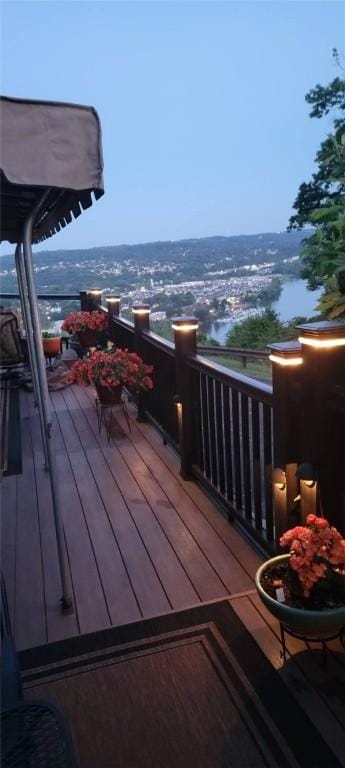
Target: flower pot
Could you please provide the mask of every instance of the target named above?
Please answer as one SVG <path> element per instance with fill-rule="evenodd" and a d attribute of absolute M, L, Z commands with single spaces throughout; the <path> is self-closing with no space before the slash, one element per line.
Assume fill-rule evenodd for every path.
<path fill-rule="evenodd" d="M 98 341 L 98 331 L 90 331 L 81 331 L 77 333 L 78 340 L 81 346 L 85 348 L 92 347 L 96 346 Z"/>
<path fill-rule="evenodd" d="M 112 387 L 108 387 L 97 384 L 95 386 L 100 404 L 106 406 L 111 406 L 116 405 L 121 403 L 122 399 L 122 384 Z"/>
<path fill-rule="evenodd" d="M 45 357 L 54 357 L 58 356 L 61 352 L 61 336 L 56 337 L 42 338 L 43 349 Z"/>
<path fill-rule="evenodd" d="M 266 593 L 261 584 L 261 578 L 264 572 L 273 566 L 278 565 L 287 564 L 291 554 L 285 554 L 270 559 L 263 564 L 258 570 L 255 577 L 255 582 L 259 597 L 269 612 L 279 620 L 289 630 L 304 637 L 313 638 L 320 638 L 335 635 L 341 629 L 345 627 L 345 605 L 323 610 L 310 610 L 302 608 L 296 608 L 279 602 Z"/>

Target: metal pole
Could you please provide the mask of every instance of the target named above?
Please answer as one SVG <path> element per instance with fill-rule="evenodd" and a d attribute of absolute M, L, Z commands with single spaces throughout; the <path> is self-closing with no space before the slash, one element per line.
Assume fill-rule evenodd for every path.
<path fill-rule="evenodd" d="M 35 403 L 38 407 L 41 399 L 41 394 L 38 382 L 37 361 L 33 349 L 33 334 L 30 313 L 30 308 L 28 300 L 24 261 L 21 244 L 18 242 L 15 253 L 15 259 L 22 312 L 24 328 L 25 328 L 28 353 L 31 372 L 32 376 Z M 39 412 L 42 440 L 45 462 L 45 469 L 48 469 L 48 460 L 47 441 L 43 417 L 42 403 L 39 408 Z"/>
<path fill-rule="evenodd" d="M 37 365 L 38 383 L 41 395 L 39 406 L 42 410 L 42 416 L 47 442 L 48 461 L 57 544 L 62 590 L 62 609 L 68 611 L 73 609 L 71 594 L 71 589 L 65 551 L 58 478 L 54 452 L 52 444 L 52 428 L 49 397 L 42 341 L 32 258 L 32 234 L 34 222 L 50 192 L 49 188 L 43 195 L 33 210 L 27 218 L 24 225 L 23 236 L 24 262 L 29 304 L 33 335 L 33 352 Z"/>

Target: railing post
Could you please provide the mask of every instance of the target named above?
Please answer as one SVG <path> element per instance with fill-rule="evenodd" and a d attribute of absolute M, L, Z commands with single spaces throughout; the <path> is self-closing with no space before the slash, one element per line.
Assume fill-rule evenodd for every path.
<path fill-rule="evenodd" d="M 106 296 L 106 303 L 108 311 L 108 332 L 111 339 L 112 325 L 112 317 L 119 317 L 120 311 L 120 296 L 116 295 Z"/>
<path fill-rule="evenodd" d="M 106 303 L 108 311 L 109 317 L 118 317 L 120 313 L 120 296 L 116 295 L 106 296 Z"/>
<path fill-rule="evenodd" d="M 135 337 L 134 341 L 136 354 L 142 355 L 141 333 L 145 330 L 150 330 L 150 305 L 146 304 L 135 304 L 132 309 L 134 321 L 134 327 Z M 144 392 L 138 394 L 138 400 L 137 421 L 146 421 L 145 394 Z"/>
<path fill-rule="evenodd" d="M 101 301 L 102 293 L 101 289 L 94 288 L 89 290 L 80 292 L 80 296 L 81 310 L 84 311 L 93 311 L 97 310 L 99 305 Z"/>
<path fill-rule="evenodd" d="M 299 522 L 296 512 L 296 499 L 298 492 L 298 484 L 296 472 L 300 457 L 300 398 L 302 357 L 300 344 L 296 342 L 284 342 L 270 345 L 272 369 L 273 407 L 273 455 L 274 469 L 272 478 L 273 488 L 273 503 L 276 547 L 279 551 L 279 540 L 282 533 L 292 525 Z"/>
<path fill-rule="evenodd" d="M 177 317 L 172 319 L 172 326 L 174 333 L 176 369 L 177 395 L 177 406 L 179 410 L 180 456 L 180 474 L 185 479 L 190 479 L 192 476 L 192 469 L 195 451 L 194 399 L 193 394 L 192 373 L 190 369 L 186 364 L 186 356 L 196 355 L 198 322 L 195 317 Z"/>
<path fill-rule="evenodd" d="M 344 475 L 345 439 L 345 412 L 343 395 L 345 382 L 345 323 L 326 321 L 298 326 L 303 358 L 303 382 L 301 418 L 302 450 L 302 461 L 300 487 L 302 499 L 318 492 L 323 513 L 331 523 L 344 532 L 345 526 L 345 479 Z M 306 477 L 308 473 L 302 469 L 310 467 L 311 478 Z"/>

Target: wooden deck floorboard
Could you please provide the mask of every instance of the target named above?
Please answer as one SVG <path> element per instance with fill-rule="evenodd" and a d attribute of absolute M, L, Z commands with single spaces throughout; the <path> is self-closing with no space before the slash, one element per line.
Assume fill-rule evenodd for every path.
<path fill-rule="evenodd" d="M 229 598 L 231 605 L 258 645 L 282 678 L 289 692 L 305 711 L 340 762 L 344 766 L 345 720 L 344 693 L 344 674 L 343 661 L 345 656 L 344 648 L 338 639 L 333 650 L 327 654 L 327 667 L 324 671 L 321 653 L 314 644 L 312 650 L 302 641 L 287 636 L 287 658 L 284 664 L 281 655 L 281 647 L 278 621 L 269 614 L 254 593 L 245 596 Z"/>
<path fill-rule="evenodd" d="M 65 539 L 75 610 L 71 615 L 63 615 L 58 602 L 61 593 L 49 478 L 43 467 L 43 453 L 38 415 L 31 395 L 21 392 L 21 409 L 23 452 L 23 471 L 21 475 L 4 478 L 2 484 L 2 567 L 7 589 L 11 619 L 18 650 L 176 610 L 207 601 L 227 598 L 264 653 L 284 680 L 288 692 L 299 702 L 341 762 L 344 757 L 344 715 L 343 692 L 345 653 L 338 640 L 329 643 L 326 672 L 322 665 L 321 652 L 311 653 L 302 641 L 287 636 L 287 660 L 283 665 L 278 622 L 265 610 L 255 592 L 253 578 L 261 559 L 242 534 L 228 522 L 200 487 L 181 478 L 177 458 L 149 423 L 136 424 L 129 434 L 120 414 L 113 439 L 108 443 L 104 428 L 99 434 L 93 391 L 73 387 L 52 395 L 55 452 L 57 458 Z"/>
<path fill-rule="evenodd" d="M 52 394 L 54 443 L 59 473 L 65 540 L 76 613 L 69 616 L 62 615 L 59 605 L 60 591 L 58 563 L 48 474 L 43 470 L 43 455 L 38 414 L 31 394 L 21 393 L 21 412 L 23 431 L 23 474 L 4 479 L 3 489 L 2 542 L 5 549 L 3 563 L 16 642 L 19 649 L 151 616 L 252 589 L 254 571 L 261 559 L 196 485 L 182 480 L 177 459 L 149 424 L 135 424 L 130 434 L 120 414 L 113 439 L 108 443 L 104 428 L 99 434 L 93 392 L 74 387 Z"/>

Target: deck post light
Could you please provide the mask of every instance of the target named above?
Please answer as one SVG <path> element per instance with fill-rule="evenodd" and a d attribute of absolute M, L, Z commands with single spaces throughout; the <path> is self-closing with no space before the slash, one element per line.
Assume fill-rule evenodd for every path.
<path fill-rule="evenodd" d="M 177 414 L 179 429 L 180 455 L 181 456 L 180 473 L 184 479 L 190 479 L 192 475 L 192 469 L 194 458 L 194 452 L 193 433 L 195 429 L 194 418 L 193 391 L 192 372 L 187 362 L 187 358 L 197 354 L 197 340 L 198 320 L 194 317 L 182 317 L 173 317 L 172 326 L 174 331 L 176 374 L 176 383 L 178 395 L 174 400 L 177 406 Z"/>
<path fill-rule="evenodd" d="M 119 316 L 120 308 L 120 296 L 116 295 L 111 295 L 106 297 L 106 303 L 108 311 L 109 317 L 112 317 Z"/>
<path fill-rule="evenodd" d="M 345 323 L 340 321 L 321 321 L 297 326 L 303 359 L 303 381 L 300 410 L 301 418 L 301 457 L 306 457 L 313 474 L 308 477 L 303 464 L 300 476 L 301 508 L 303 518 L 309 513 L 318 514 L 321 509 L 332 525 L 343 529 L 345 514 L 345 474 L 343 470 L 345 453 L 345 415 L 343 394 L 345 387 Z"/>
<path fill-rule="evenodd" d="M 144 357 L 143 348 L 142 332 L 150 330 L 150 313 L 151 309 L 149 304 L 135 304 L 132 309 L 134 324 L 134 328 L 135 336 L 134 340 L 135 350 L 140 356 Z M 146 392 L 139 392 L 137 400 L 137 419 L 140 423 L 146 421 L 146 409 L 145 405 L 147 396 Z M 149 363 L 152 361 L 145 360 L 145 362 Z"/>
<path fill-rule="evenodd" d="M 299 419 L 298 396 L 303 368 L 303 359 L 299 342 L 291 341 L 269 345 L 272 368 L 273 412 L 273 453 L 276 466 L 284 469 L 274 470 L 272 478 L 273 484 L 273 496 L 276 546 L 279 547 L 279 539 L 283 532 L 297 521 L 294 518 L 296 507 L 295 501 L 298 491 L 298 484 L 296 476 L 297 463 L 299 456 Z M 279 470 L 284 477 L 284 481 L 275 479 Z"/>
<path fill-rule="evenodd" d="M 101 303 L 102 295 L 102 290 L 98 288 L 94 288 L 90 289 L 86 292 L 87 296 L 87 300 L 89 311 L 94 311 L 98 309 Z"/>

